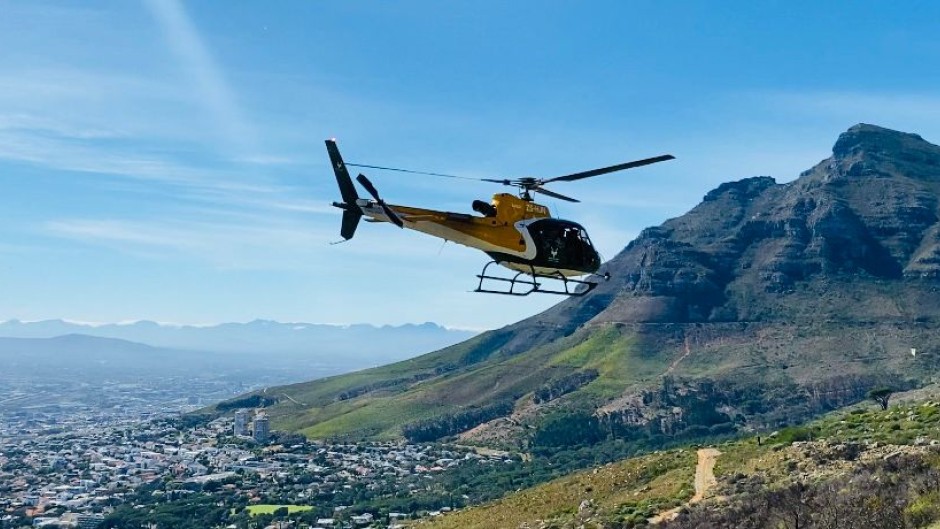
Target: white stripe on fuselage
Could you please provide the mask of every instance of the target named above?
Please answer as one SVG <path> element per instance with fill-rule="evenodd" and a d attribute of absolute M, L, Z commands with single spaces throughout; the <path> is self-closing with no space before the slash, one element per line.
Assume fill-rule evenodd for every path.
<path fill-rule="evenodd" d="M 488 242 L 460 231 L 435 222 L 421 220 L 413 221 L 408 220 L 406 215 L 400 214 L 404 223 L 407 228 L 441 238 L 487 252 L 497 252 L 528 260 L 534 259 L 537 254 L 537 247 L 526 226 L 540 219 L 528 219 L 516 222 L 514 226 L 521 236 L 525 244 L 525 250 L 521 252 Z M 391 222 L 380 207 L 371 203 L 365 205 L 360 205 L 363 214 L 379 221 Z"/>

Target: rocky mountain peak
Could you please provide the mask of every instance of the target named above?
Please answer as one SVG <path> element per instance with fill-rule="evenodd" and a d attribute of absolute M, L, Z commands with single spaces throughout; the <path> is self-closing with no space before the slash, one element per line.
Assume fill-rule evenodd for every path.
<path fill-rule="evenodd" d="M 900 132 L 874 125 L 860 123 L 850 128 L 839 136 L 833 148 L 833 153 L 836 158 L 845 158 L 859 153 L 880 154 L 894 154 L 899 152 L 913 149 L 922 150 L 937 150 L 936 146 L 930 144 L 917 134 Z"/>
<path fill-rule="evenodd" d="M 920 135 L 901 132 L 869 124 L 857 124 L 840 135 L 833 148 L 833 156 L 823 168 L 828 180 L 849 177 L 905 177 L 936 182 L 940 181 L 940 147 L 927 142 Z"/>

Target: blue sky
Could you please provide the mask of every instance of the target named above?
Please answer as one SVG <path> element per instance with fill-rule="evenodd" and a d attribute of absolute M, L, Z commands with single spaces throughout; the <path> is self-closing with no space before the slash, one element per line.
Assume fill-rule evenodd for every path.
<path fill-rule="evenodd" d="M 0 0 L 0 261 L 0 319 L 153 320 L 193 324 L 268 319 L 333 323 L 398 323 L 432 321 L 456 327 L 482 329 L 505 325 L 549 307 L 557 298 L 510 299 L 469 293 L 485 255 L 386 225 L 363 225 L 351 242 L 337 246 L 340 212 L 327 205 L 338 197 L 322 141 L 335 136 L 347 161 L 398 166 L 479 177 L 552 176 L 664 153 L 677 155 L 672 162 L 552 188 L 582 199 L 581 205 L 545 200 L 555 214 L 582 222 L 604 255 L 613 256 L 643 228 L 684 213 L 720 182 L 764 174 L 786 182 L 827 156 L 838 134 L 855 123 L 867 122 L 913 132 L 940 143 L 940 5 L 933 2 L 458 2 L 179 2 L 174 0 L 62 2 Z M 469 212 L 470 201 L 504 190 L 486 184 L 371 172 L 374 182 L 389 202 Z"/>

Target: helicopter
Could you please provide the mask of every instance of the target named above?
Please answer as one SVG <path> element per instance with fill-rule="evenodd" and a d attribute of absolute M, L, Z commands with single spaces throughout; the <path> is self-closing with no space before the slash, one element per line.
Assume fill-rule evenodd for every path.
<path fill-rule="evenodd" d="M 545 188 L 546 183 L 572 181 L 675 159 L 668 154 L 551 178 L 526 177 L 513 179 L 473 178 L 436 173 L 344 162 L 334 138 L 325 142 L 343 202 L 332 202 L 333 206 L 343 210 L 341 229 L 342 242 L 352 239 L 362 216 L 366 217 L 367 222 L 386 222 L 483 251 L 492 259 L 477 276 L 479 282 L 474 292 L 521 296 L 537 293 L 582 296 L 594 289 L 600 282 L 592 277 L 609 279 L 609 274 L 597 275 L 602 262 L 584 227 L 575 222 L 552 217 L 547 207 L 533 201 L 532 192 L 571 202 L 580 201 Z M 370 180 L 360 172 L 356 179 L 372 198 L 359 198 L 347 167 L 374 169 L 453 178 L 463 178 L 517 187 L 519 194 L 495 193 L 490 202 L 475 199 L 471 205 L 475 214 L 449 212 L 385 203 Z M 516 273 L 509 278 L 488 273 L 490 266 L 496 264 Z"/>

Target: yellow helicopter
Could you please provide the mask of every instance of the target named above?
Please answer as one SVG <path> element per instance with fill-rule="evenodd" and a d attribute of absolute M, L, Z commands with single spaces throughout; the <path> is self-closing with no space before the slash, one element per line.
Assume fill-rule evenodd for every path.
<path fill-rule="evenodd" d="M 466 214 L 387 204 L 370 181 L 361 172 L 356 179 L 373 199 L 363 199 L 358 196 L 347 167 L 357 167 L 456 178 L 468 178 L 459 176 L 370 165 L 344 163 L 335 140 L 329 139 L 326 145 L 343 200 L 332 205 L 343 210 L 341 233 L 344 241 L 352 238 L 363 215 L 371 222 L 387 222 L 480 250 L 492 258 L 478 275 L 479 283 L 474 291 L 519 296 L 540 293 L 580 296 L 594 289 L 599 282 L 590 279 L 600 268 L 601 260 L 585 229 L 577 223 L 551 217 L 548 207 L 533 202 L 532 192 L 571 202 L 580 201 L 543 188 L 547 183 L 582 179 L 674 159 L 673 155 L 664 155 L 547 179 L 528 177 L 513 179 L 470 178 L 520 188 L 518 197 L 508 193 L 494 194 L 490 203 L 475 199 L 471 207 L 478 215 Z M 492 276 L 486 272 L 493 263 L 517 272 L 513 277 Z M 491 285 L 503 286 L 500 290 Z M 588 279 L 576 279 L 588 275 Z"/>

